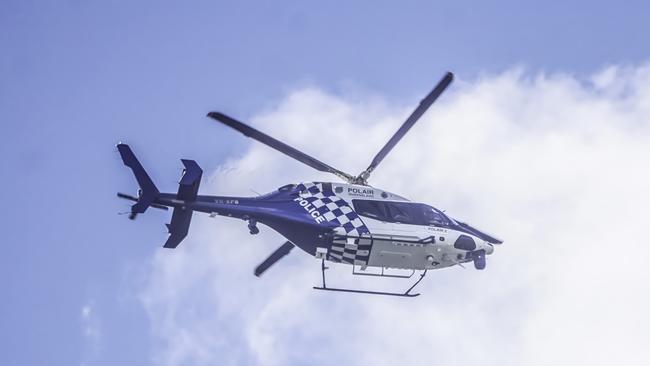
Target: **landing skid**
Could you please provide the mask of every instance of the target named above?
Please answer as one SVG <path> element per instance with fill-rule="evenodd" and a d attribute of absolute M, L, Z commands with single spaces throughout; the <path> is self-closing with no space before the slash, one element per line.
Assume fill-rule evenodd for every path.
<path fill-rule="evenodd" d="M 337 288 L 327 287 L 326 282 L 325 270 L 329 268 L 325 266 L 325 259 L 322 259 L 321 272 L 322 270 L 322 287 L 314 286 L 313 289 L 327 291 L 342 292 L 363 294 L 382 295 L 386 296 L 407 297 L 416 297 L 420 295 L 420 293 L 413 294 L 409 292 L 414 289 L 426 275 L 427 271 L 426 269 L 420 274 L 420 278 L 409 288 L 403 293 L 389 292 L 370 291 L 353 289 Z M 406 277 L 410 279 L 410 276 Z M 389 276 L 392 277 L 397 277 L 395 276 Z"/>

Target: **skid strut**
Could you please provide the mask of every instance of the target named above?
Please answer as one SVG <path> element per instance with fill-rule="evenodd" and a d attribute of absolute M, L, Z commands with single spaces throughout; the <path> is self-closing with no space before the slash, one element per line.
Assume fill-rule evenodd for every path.
<path fill-rule="evenodd" d="M 414 294 L 410 293 L 421 281 L 425 277 L 427 270 L 425 269 L 420 275 L 419 279 L 409 288 L 403 293 L 389 292 L 372 291 L 352 289 L 338 288 L 326 287 L 326 281 L 325 270 L 329 268 L 325 266 L 325 260 L 323 257 L 321 266 L 322 276 L 322 287 L 314 286 L 313 289 L 319 290 L 339 292 L 343 292 L 365 294 L 380 295 L 402 297 L 415 297 L 420 295 L 420 293 L 416 293 Z"/>

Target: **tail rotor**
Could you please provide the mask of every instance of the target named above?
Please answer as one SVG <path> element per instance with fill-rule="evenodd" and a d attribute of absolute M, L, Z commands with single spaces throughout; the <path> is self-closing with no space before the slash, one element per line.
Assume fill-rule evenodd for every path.
<path fill-rule="evenodd" d="M 124 193 L 118 192 L 116 197 L 134 202 L 129 213 L 129 219 L 134 220 L 138 214 L 145 212 L 148 207 L 167 210 L 170 205 L 173 209 L 171 222 L 166 225 L 170 235 L 163 246 L 167 248 L 175 248 L 187 236 L 193 212 L 192 208 L 188 207 L 196 201 L 203 171 L 194 160 L 181 159 L 185 168 L 179 186 L 177 194 L 161 194 L 128 145 L 120 143 L 117 147 L 124 164 L 132 170 L 140 188 L 137 197 Z"/>
<path fill-rule="evenodd" d="M 120 192 L 118 192 L 116 197 L 121 198 L 127 200 L 132 201 L 137 203 L 139 200 L 139 198 L 131 195 Z M 150 204 L 151 207 L 167 211 L 169 207 L 153 203 Z M 137 213 L 132 212 L 128 212 L 129 214 L 128 218 L 131 220 L 135 220 L 136 216 L 137 218 Z M 140 192 L 139 190 L 139 194 L 140 196 Z"/>

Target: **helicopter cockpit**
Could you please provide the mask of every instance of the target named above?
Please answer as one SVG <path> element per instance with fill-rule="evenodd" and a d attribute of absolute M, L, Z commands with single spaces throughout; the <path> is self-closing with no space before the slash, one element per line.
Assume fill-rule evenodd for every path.
<path fill-rule="evenodd" d="M 352 199 L 355 210 L 359 215 L 385 222 L 399 223 L 417 225 L 449 226 L 451 221 L 446 215 L 436 208 L 421 203 L 405 202 L 398 202 Z"/>

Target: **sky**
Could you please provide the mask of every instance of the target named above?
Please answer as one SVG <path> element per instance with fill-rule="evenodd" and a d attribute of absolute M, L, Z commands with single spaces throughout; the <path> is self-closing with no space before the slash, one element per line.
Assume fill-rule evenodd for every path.
<path fill-rule="evenodd" d="M 643 164 L 649 156 L 650 68 L 646 38 L 650 8 L 647 3 L 486 1 L 406 2 L 138 2 L 2 1 L 0 7 L 0 121 L 3 214 L 1 248 L 0 365 L 215 365 L 276 365 L 329 364 L 353 357 L 362 364 L 389 365 L 399 361 L 503 365 L 573 363 L 641 365 L 648 357 L 649 328 L 646 257 L 648 248 L 643 239 L 650 177 Z M 137 186 L 115 150 L 116 142 L 128 142 L 161 190 L 174 192 L 182 167 L 179 158 L 195 159 L 205 172 L 201 190 L 206 194 L 252 195 L 304 180 L 332 179 L 256 144 L 204 117 L 211 109 L 229 113 L 347 172 L 359 172 L 446 70 L 455 72 L 457 80 L 374 173 L 372 184 L 443 209 L 505 239 L 483 272 L 453 268 L 433 273 L 422 283 L 422 296 L 412 301 L 316 293 L 310 287 L 319 280 L 318 262 L 296 251 L 258 280 L 252 274 L 253 267 L 283 241 L 267 227 L 256 237 L 249 236 L 244 223 L 195 215 L 190 236 L 175 251 L 162 250 L 169 213 L 148 212 L 133 223 L 119 213 L 128 210 L 128 203 L 115 198 L 115 191 L 135 192 Z M 405 283 L 362 281 L 350 278 L 346 268 L 333 268 L 333 282 L 400 289 Z M 321 132 L 338 139 L 335 146 Z"/>

